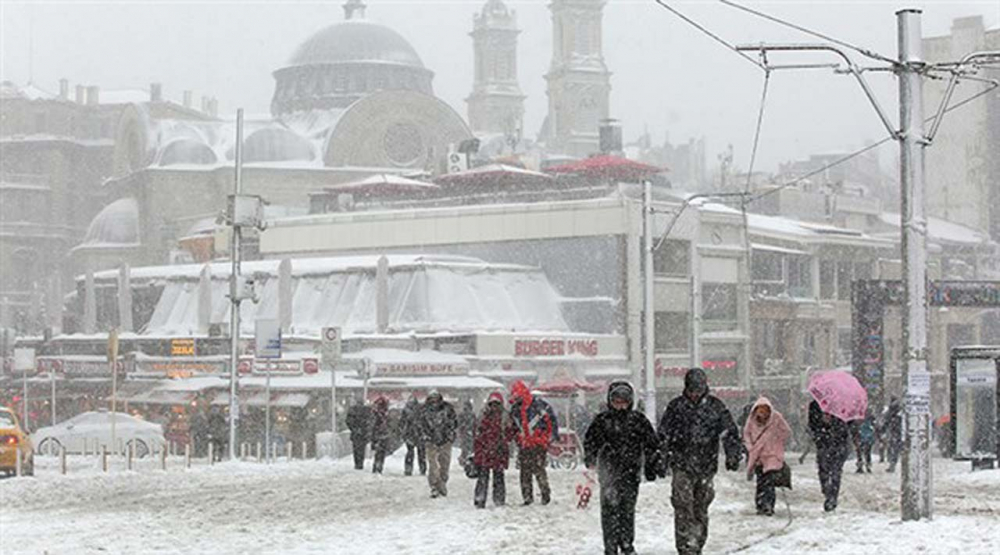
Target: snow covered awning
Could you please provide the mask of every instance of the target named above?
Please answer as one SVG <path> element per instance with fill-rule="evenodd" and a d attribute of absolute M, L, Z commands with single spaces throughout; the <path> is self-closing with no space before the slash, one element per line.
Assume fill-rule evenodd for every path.
<path fill-rule="evenodd" d="M 433 389 L 444 390 L 488 390 L 503 389 L 503 384 L 487 378 L 475 376 L 414 376 L 412 377 L 403 377 L 371 378 L 368 382 L 368 388 L 376 390 L 388 390 L 429 391 Z M 346 377 L 342 379 L 338 373 L 337 388 L 360 389 L 364 387 L 364 381 L 357 377 Z"/>

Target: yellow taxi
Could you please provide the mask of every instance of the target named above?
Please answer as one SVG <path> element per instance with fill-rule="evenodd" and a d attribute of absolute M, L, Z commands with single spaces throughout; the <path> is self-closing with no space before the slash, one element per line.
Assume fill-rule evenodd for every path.
<path fill-rule="evenodd" d="M 34 472 L 34 453 L 32 444 L 28 435 L 22 430 L 16 415 L 12 410 L 6 407 L 0 407 L 0 470 L 9 476 L 17 472 L 17 454 L 21 452 L 21 471 L 23 475 L 31 476 Z"/>

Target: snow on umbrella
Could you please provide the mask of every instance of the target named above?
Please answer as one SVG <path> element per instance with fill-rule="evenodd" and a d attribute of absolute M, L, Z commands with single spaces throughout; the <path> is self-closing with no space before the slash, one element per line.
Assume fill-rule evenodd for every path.
<path fill-rule="evenodd" d="M 611 179 L 619 181 L 628 181 L 645 179 L 664 171 L 664 169 L 618 156 L 606 155 L 599 155 L 568 163 L 547 168 L 546 172 L 554 174 L 573 174 L 591 177 Z"/>
<path fill-rule="evenodd" d="M 597 384 L 581 380 L 565 378 L 566 379 L 557 379 L 538 384 L 531 389 L 535 391 L 552 394 L 573 394 L 581 391 L 586 392 L 593 392 L 600 391 L 604 386 L 601 384 Z"/>
<path fill-rule="evenodd" d="M 832 370 L 813 374 L 808 385 L 808 391 L 817 402 L 823 412 L 830 414 L 846 422 L 864 419 L 867 408 L 867 394 L 865 390 L 855 377 L 848 372 L 837 370 Z"/>
<path fill-rule="evenodd" d="M 552 181 L 552 177 L 546 174 L 511 165 L 494 163 L 459 172 L 441 175 L 435 179 L 436 183 L 447 186 L 456 185 L 471 185 L 475 186 L 486 185 L 500 186 L 545 184 Z"/>

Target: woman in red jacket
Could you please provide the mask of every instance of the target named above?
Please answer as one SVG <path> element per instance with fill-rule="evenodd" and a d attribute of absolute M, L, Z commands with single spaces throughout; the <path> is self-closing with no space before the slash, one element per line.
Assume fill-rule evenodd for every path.
<path fill-rule="evenodd" d="M 485 508 L 490 475 L 493 477 L 493 501 L 496 506 L 505 505 L 505 485 L 504 472 L 508 466 L 509 458 L 509 443 L 513 438 L 514 433 L 503 407 L 503 397 L 499 392 L 490 393 L 486 407 L 476 429 L 474 444 L 473 464 L 478 468 L 478 474 L 474 496 L 474 503 L 477 508 Z"/>

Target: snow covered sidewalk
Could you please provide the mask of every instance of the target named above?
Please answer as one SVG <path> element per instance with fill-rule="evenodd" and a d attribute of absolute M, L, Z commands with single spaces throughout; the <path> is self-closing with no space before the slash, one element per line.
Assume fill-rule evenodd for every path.
<path fill-rule="evenodd" d="M 554 554 L 602 552 L 597 493 L 588 511 L 576 510 L 575 485 L 582 479 L 579 471 L 550 471 L 554 500 L 551 506 L 522 507 L 515 469 L 508 472 L 508 506 L 476 511 L 472 506 L 472 484 L 454 464 L 447 498 L 431 500 L 424 477 L 402 477 L 402 459 L 395 455 L 386 462 L 386 476 L 356 471 L 345 461 L 311 461 L 273 464 L 239 463 L 161 471 L 149 466 L 134 472 L 100 473 L 91 465 L 79 465 L 66 477 L 40 464 L 38 477 L 0 480 L 0 553 L 63 554 L 92 553 L 358 553 Z M 845 474 L 840 510 L 825 515 L 813 464 L 793 466 L 795 490 L 779 495 L 777 514 L 770 519 L 753 514 L 753 483 L 745 481 L 743 472 L 720 474 L 716 480 L 717 497 L 711 508 L 711 530 L 706 552 L 891 554 L 930 553 L 992 554 L 1000 551 L 1000 471 L 968 472 L 968 465 L 939 460 L 935 464 L 936 519 L 930 522 L 901 523 L 898 515 L 899 477 L 880 470 L 870 475 Z M 642 485 L 638 506 L 636 546 L 640 553 L 674 553 L 669 479 Z"/>

